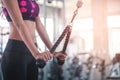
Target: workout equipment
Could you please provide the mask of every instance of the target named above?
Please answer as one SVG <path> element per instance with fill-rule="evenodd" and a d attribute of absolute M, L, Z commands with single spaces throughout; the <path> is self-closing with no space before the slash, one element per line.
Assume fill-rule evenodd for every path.
<path fill-rule="evenodd" d="M 66 36 L 65 42 L 62 50 L 62 53 L 65 53 L 66 48 L 71 34 L 72 28 L 72 24 L 74 19 L 78 12 L 78 8 L 79 9 L 81 5 L 81 1 L 78 0 L 77 5 L 76 3 L 77 8 L 74 12 L 74 13 L 71 20 L 69 25 L 67 25 L 62 33 L 58 39 L 55 43 L 50 51 L 52 53 L 54 53 L 55 50 L 58 46 L 64 37 Z M 39 59 L 37 60 L 36 61 L 36 65 L 40 68 L 44 68 L 44 67 L 46 64 L 47 63 L 43 60 Z M 59 65 L 63 65 L 64 64 L 64 60 L 60 60 L 59 58 L 55 58 L 54 56 L 53 61 L 58 63 Z"/>
<path fill-rule="evenodd" d="M 113 64 L 112 68 L 111 68 L 109 76 L 108 75 L 107 80 L 120 80 L 120 53 L 118 53 L 118 55 L 117 53 L 115 57 L 114 57 L 112 62 Z"/>

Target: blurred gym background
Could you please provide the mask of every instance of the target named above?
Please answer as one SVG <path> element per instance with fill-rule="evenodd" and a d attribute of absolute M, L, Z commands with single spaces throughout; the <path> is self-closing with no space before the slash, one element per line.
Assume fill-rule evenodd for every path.
<path fill-rule="evenodd" d="M 49 61 L 48 63 L 44 69 L 39 69 L 39 80 L 120 80 L 120 0 L 82 0 L 83 2 L 83 6 L 79 10 L 77 15 L 74 21 L 73 20 L 72 32 L 67 48 L 66 52 L 68 56 L 66 59 L 65 64 L 62 66 L 56 65 L 58 64 L 53 64 Z M 49 35 L 51 42 L 54 43 L 59 37 L 64 29 L 69 23 L 73 15 L 76 8 L 76 6 L 77 0 L 36 0 L 39 4 L 40 8 L 40 15 L 43 23 Z M 0 59 L 2 58 L 2 54 L 6 45 L 9 35 L 9 26 L 2 12 L 1 3 L 0 6 Z M 37 46 L 39 50 L 44 51 L 46 48 L 36 32 L 36 36 Z M 56 50 L 60 51 L 62 48 L 64 43 L 64 39 Z M 0 71 L 0 80 L 2 80 L 2 74 Z"/>

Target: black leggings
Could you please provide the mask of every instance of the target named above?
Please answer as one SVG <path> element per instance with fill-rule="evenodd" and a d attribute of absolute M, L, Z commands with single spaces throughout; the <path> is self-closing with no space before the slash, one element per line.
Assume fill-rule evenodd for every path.
<path fill-rule="evenodd" d="M 25 45 L 23 41 L 13 40 L 9 39 L 4 52 L 3 54 L 1 68 L 2 66 L 3 80 L 38 80 L 38 69 L 35 63 L 36 61 L 34 57 L 33 57 L 28 49 Z"/>

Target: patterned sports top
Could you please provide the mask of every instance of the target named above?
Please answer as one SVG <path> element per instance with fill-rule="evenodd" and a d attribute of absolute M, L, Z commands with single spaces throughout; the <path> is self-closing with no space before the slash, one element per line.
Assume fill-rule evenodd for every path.
<path fill-rule="evenodd" d="M 35 21 L 35 16 L 36 18 L 39 14 L 39 8 L 38 4 L 34 1 L 30 0 L 18 0 L 19 7 L 22 14 L 23 20 L 28 20 Z M 9 22 L 13 21 L 12 20 L 9 15 L 6 9 L 6 8 L 3 7 L 2 10 L 3 8 L 3 12 L 6 17 L 7 21 Z"/>

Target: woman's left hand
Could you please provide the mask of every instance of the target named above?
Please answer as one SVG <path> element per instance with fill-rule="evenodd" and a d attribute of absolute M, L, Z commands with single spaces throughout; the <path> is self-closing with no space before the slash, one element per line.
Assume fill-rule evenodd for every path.
<path fill-rule="evenodd" d="M 65 60 L 65 59 L 67 55 L 66 53 L 60 52 L 56 52 L 52 55 L 55 57 L 59 58 L 61 60 Z"/>

